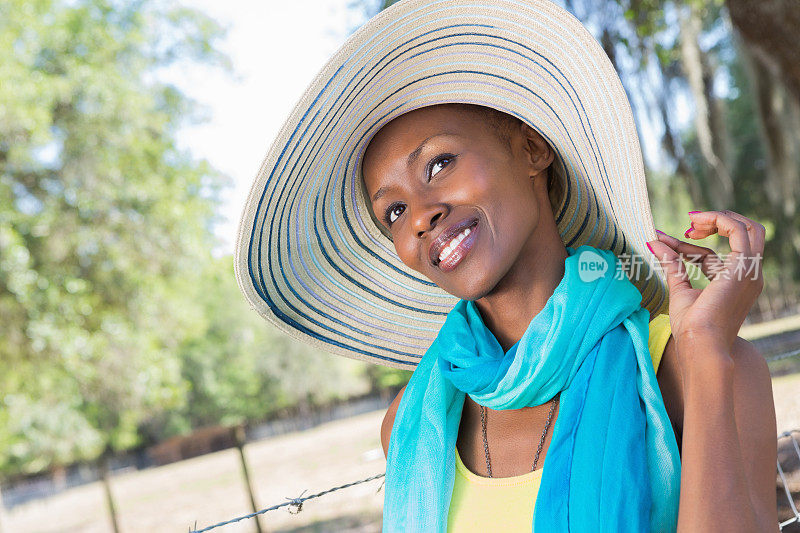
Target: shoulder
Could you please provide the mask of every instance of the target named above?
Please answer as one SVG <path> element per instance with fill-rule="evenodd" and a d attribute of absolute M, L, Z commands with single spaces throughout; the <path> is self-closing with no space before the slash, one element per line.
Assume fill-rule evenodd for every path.
<path fill-rule="evenodd" d="M 389 442 L 394 421 L 403 393 L 406 387 L 404 386 L 399 392 L 388 408 L 381 425 L 381 441 L 385 456 L 388 455 Z"/>

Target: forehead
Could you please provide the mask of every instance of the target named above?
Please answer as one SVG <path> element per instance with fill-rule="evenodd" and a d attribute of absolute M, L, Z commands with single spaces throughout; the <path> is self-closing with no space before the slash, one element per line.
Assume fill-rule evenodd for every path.
<path fill-rule="evenodd" d="M 421 129 L 447 128 L 448 125 L 471 126 L 477 119 L 477 113 L 471 112 L 467 108 L 455 105 L 442 104 L 416 109 L 405 113 L 393 119 L 379 129 L 368 144 L 365 155 L 388 142 L 395 142 L 406 137 L 413 137 L 419 134 Z"/>
<path fill-rule="evenodd" d="M 367 145 L 362 162 L 362 174 L 365 182 L 369 184 L 375 167 L 382 163 L 406 157 L 417 148 L 422 141 L 438 134 L 445 133 L 457 134 L 461 136 L 468 136 L 480 133 L 481 123 L 477 114 L 461 107 L 445 104 L 416 109 L 396 117 L 379 129 Z"/>

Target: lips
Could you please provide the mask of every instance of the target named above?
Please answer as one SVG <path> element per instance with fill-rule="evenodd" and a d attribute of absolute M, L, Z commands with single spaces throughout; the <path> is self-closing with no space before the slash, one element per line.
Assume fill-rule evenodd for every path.
<path fill-rule="evenodd" d="M 459 222 L 442 231 L 442 232 L 431 244 L 429 251 L 429 259 L 434 266 L 439 266 L 439 254 L 449 242 L 466 228 L 472 227 L 477 225 L 478 219 L 475 217 L 470 217 Z"/>

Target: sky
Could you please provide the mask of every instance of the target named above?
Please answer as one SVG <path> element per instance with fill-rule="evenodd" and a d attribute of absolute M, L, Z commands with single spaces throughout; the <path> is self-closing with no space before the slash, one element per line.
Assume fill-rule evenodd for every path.
<path fill-rule="evenodd" d="M 234 72 L 194 65 L 177 66 L 167 77 L 204 108 L 207 121 L 199 124 L 188 124 L 179 131 L 178 143 L 199 158 L 205 158 L 218 170 L 231 178 L 232 184 L 222 197 L 221 216 L 225 218 L 215 229 L 222 243 L 216 255 L 232 254 L 240 214 L 258 169 L 273 139 L 302 93 L 331 55 L 341 46 L 352 31 L 365 21 L 363 10 L 351 5 L 355 0 L 183 0 L 182 5 L 200 10 L 228 29 L 218 47 L 231 58 Z"/>

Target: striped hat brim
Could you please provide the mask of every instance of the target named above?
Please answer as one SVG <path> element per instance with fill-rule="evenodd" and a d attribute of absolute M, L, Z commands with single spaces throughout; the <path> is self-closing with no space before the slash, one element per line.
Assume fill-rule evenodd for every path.
<path fill-rule="evenodd" d="M 457 299 L 402 263 L 389 240 L 371 219 L 361 178 L 361 159 L 371 137 L 385 124 L 408 111 L 435 104 L 459 102 L 488 106 L 520 118 L 539 132 L 556 151 L 556 177 L 562 181 L 563 195 L 554 207 L 557 228 L 566 246 L 590 245 L 611 251 L 629 262 L 628 276 L 642 294 L 642 305 L 654 315 L 668 310 L 668 293 L 663 273 L 644 244 L 656 238 L 646 187 L 641 151 L 629 103 L 617 74 L 600 45 L 582 24 L 564 9 L 546 0 L 403 0 L 378 14 L 353 34 L 320 71 L 291 112 L 264 159 L 248 197 L 239 226 L 234 267 L 239 286 L 254 309 L 285 332 L 329 352 L 399 368 L 412 369 L 430 345 Z"/>

